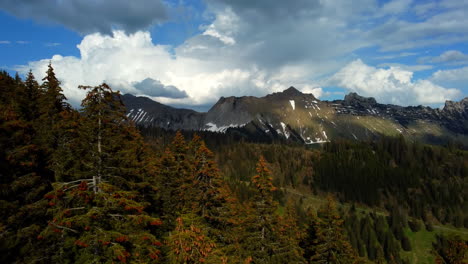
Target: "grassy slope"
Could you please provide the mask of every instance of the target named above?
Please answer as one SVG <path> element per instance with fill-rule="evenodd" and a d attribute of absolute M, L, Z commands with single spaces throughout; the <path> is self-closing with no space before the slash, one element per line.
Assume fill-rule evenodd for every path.
<path fill-rule="evenodd" d="M 432 244 L 435 240 L 437 234 L 450 235 L 458 235 L 465 239 L 468 239 L 468 230 L 463 228 L 454 228 L 450 226 L 444 226 L 440 225 L 438 226 L 434 226 L 434 231 L 430 232 L 425 229 L 422 229 L 418 232 L 411 232 L 411 230 L 407 229 L 404 231 L 410 240 L 412 247 L 412 251 L 406 252 L 402 251 L 401 257 L 410 259 L 410 263 L 434 263 L 434 257 L 431 252 L 432 248 Z"/>
<path fill-rule="evenodd" d="M 450 235 L 458 235 L 465 239 L 468 239 L 468 229 L 462 228 L 457 228 L 447 225 L 434 225 L 434 231 L 430 232 L 423 227 L 419 232 L 413 232 L 408 228 L 405 229 L 405 233 L 411 241 L 412 250 L 408 252 L 401 250 L 401 257 L 404 259 L 409 259 L 410 263 L 419 264 L 434 263 L 434 255 L 431 253 L 432 249 L 432 244 L 435 240 L 437 234 Z M 283 191 L 287 192 L 289 195 L 303 197 L 303 204 L 307 207 L 318 208 L 326 203 L 326 199 L 320 196 L 304 193 L 291 188 L 283 188 Z M 387 215 L 387 213 L 379 208 L 377 211 L 371 208 L 363 206 L 357 206 L 356 209 L 363 212 L 370 212 L 372 211 L 378 214 L 383 214 Z M 345 207 L 350 207 L 350 204 L 341 204 Z"/>

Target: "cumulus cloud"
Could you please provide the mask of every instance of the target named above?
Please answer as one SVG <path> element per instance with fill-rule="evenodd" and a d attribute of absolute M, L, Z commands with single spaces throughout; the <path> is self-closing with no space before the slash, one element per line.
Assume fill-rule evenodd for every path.
<path fill-rule="evenodd" d="M 156 23 L 166 20 L 168 18 L 166 7 L 161 0 L 98 0 L 69 0 L 65 1 L 59 0 L 27 0 L 23 1 L 9 0 L 2 0 L 0 3 L 0 8 L 17 16 L 27 18 L 32 18 L 39 21 L 57 23 L 84 34 L 98 32 L 109 34 L 115 29 L 121 29 L 131 33 L 148 27 Z"/>
<path fill-rule="evenodd" d="M 317 98 L 319 98 L 325 95 L 329 95 L 328 93 L 324 91 L 321 87 L 315 87 L 306 85 L 306 86 L 301 88 L 301 91 L 304 93 L 308 93 L 312 94 Z"/>
<path fill-rule="evenodd" d="M 439 70 L 433 73 L 430 79 L 433 82 L 442 85 L 448 85 L 452 87 L 456 87 L 461 89 L 465 88 L 466 89 L 468 85 L 468 66 L 463 67 L 455 69 L 445 70 Z"/>
<path fill-rule="evenodd" d="M 174 55 L 168 46 L 153 44 L 151 37 L 149 32 L 138 32 L 134 34 L 127 34 L 121 31 L 115 31 L 112 36 L 104 35 L 97 33 L 85 36 L 81 43 L 77 46 L 80 52 L 80 57 L 55 55 L 51 58 L 32 62 L 16 69 L 21 73 L 27 73 L 30 68 L 38 79 L 42 77 L 47 69 L 47 64 L 51 61 L 58 77 L 62 82 L 62 86 L 67 97 L 76 105 L 83 97 L 83 91 L 75 88 L 79 85 L 97 85 L 103 82 L 110 84 L 113 88 L 122 92 L 158 97 L 157 100 L 163 103 L 178 105 L 202 105 L 213 103 L 218 100 L 220 96 L 236 96 L 247 95 L 262 96 L 272 92 L 282 91 L 293 84 L 299 88 L 314 84 L 306 78 L 310 71 L 301 66 L 295 67 L 280 67 L 273 71 L 260 68 L 254 64 L 248 67 L 233 59 L 223 60 L 218 57 L 190 56 L 190 53 L 178 52 Z"/>
<path fill-rule="evenodd" d="M 461 52 L 457 50 L 448 50 L 450 51 L 445 51 L 445 52 L 438 56 L 432 57 L 423 57 L 418 60 L 423 63 L 429 62 L 432 63 L 442 63 L 452 65 L 468 64 L 468 55 Z"/>
<path fill-rule="evenodd" d="M 166 14 L 146 14 L 147 10 L 154 10 L 155 6 L 140 4 L 150 0 L 130 1 L 117 0 L 115 5 L 124 9 L 135 2 L 146 10 L 129 10 L 130 16 L 138 20 L 127 23 L 126 16 L 111 17 L 107 12 L 95 27 L 93 20 L 74 23 L 51 16 L 51 20 L 82 32 L 98 31 L 107 33 L 118 26 L 124 30 L 105 35 L 95 33 L 86 35 L 78 47 L 80 51 L 80 57 L 56 56 L 25 65 L 22 69 L 26 72 L 30 68 L 41 77 L 49 60 L 54 64 L 70 98 L 77 101 L 80 96 L 74 89 L 79 84 L 95 85 L 104 80 L 123 92 L 144 94 L 142 87 L 133 85 L 147 78 L 159 81 L 165 86 L 172 86 L 186 93 L 186 98 L 162 97 L 156 99 L 164 103 L 179 105 L 197 105 L 213 103 L 221 96 L 246 95 L 262 96 L 268 93 L 280 91 L 292 85 L 306 92 L 312 92 L 318 96 L 328 95 L 320 80 L 339 71 L 344 64 L 357 57 L 354 52 L 376 47 L 382 51 L 399 51 L 384 54 L 381 59 L 403 58 L 416 55 L 421 50 L 405 50 L 410 48 L 451 43 L 468 40 L 466 8 L 453 1 L 443 0 L 444 10 L 435 14 L 427 10 L 419 20 L 406 20 L 405 15 L 416 10 L 412 1 L 402 0 L 388 1 L 386 5 L 376 0 L 343 0 L 321 1 L 299 0 L 281 1 L 259 0 L 205 0 L 207 10 L 203 11 L 209 21 L 199 27 L 200 33 L 193 35 L 177 46 L 154 45 L 149 33 L 141 29 L 164 19 Z M 443 85 L 429 86 L 435 82 L 413 81 L 411 76 L 407 89 L 393 89 L 394 97 L 406 104 L 430 103 L 443 99 L 431 99 L 422 92 L 422 86 L 436 94 L 453 95 L 452 89 L 446 93 Z M 429 69 L 429 65 L 408 65 L 384 64 L 391 69 L 373 69 L 388 71 L 396 75 Z M 392 80 L 389 76 L 387 86 L 397 86 L 399 79 Z M 61 5 L 69 5 L 79 0 L 65 1 L 54 0 Z M 92 6 L 91 0 L 85 0 L 81 11 Z M 29 0 L 18 5 L 31 6 L 33 1 Z M 23 15 L 39 18 L 32 11 Z M 150 3 L 159 6 L 162 0 L 157 0 Z M 154 43 L 159 43 L 156 34 Z M 37 14 L 50 14 L 45 11 Z"/>
<path fill-rule="evenodd" d="M 147 78 L 139 82 L 134 84 L 134 87 L 145 95 L 152 97 L 156 97 L 177 98 L 184 98 L 189 97 L 185 91 L 180 90 L 176 87 L 172 85 L 166 85 L 162 84 L 159 80 L 155 80 L 151 78 Z"/>
<path fill-rule="evenodd" d="M 375 68 L 367 65 L 360 60 L 355 60 L 347 65 L 331 77 L 327 82 L 328 85 L 336 85 L 365 96 L 374 96 L 379 102 L 403 105 L 426 104 L 435 104 L 442 103 L 446 100 L 452 100 L 461 96 L 461 92 L 456 89 L 447 89 L 428 80 L 413 80 L 413 72 L 404 70 L 397 67 L 391 67 L 388 69 Z"/>

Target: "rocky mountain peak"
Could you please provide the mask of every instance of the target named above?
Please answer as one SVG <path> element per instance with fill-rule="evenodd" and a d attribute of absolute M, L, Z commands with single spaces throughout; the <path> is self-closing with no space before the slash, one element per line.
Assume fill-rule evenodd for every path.
<path fill-rule="evenodd" d="M 304 94 L 295 88 L 295 87 L 292 86 L 282 92 L 284 95 L 295 96 L 299 96 Z"/>
<path fill-rule="evenodd" d="M 300 91 L 294 87 L 292 86 L 287 89 L 281 92 L 277 92 L 272 94 L 266 95 L 265 99 L 266 98 L 273 98 L 282 100 L 291 99 L 295 97 L 308 97 L 308 98 L 313 100 L 317 100 L 314 96 L 313 94 L 305 94 Z"/>
<path fill-rule="evenodd" d="M 374 97 L 365 97 L 361 96 L 354 92 L 352 92 L 345 96 L 343 103 L 343 104 L 348 105 L 356 106 L 360 106 L 368 108 L 370 106 L 376 105 L 377 103 Z"/>
<path fill-rule="evenodd" d="M 468 110 L 468 97 L 466 97 L 459 102 L 449 101 L 451 100 L 449 100 L 445 102 L 445 105 L 443 110 L 448 112 L 455 113 L 453 112 L 460 113 L 467 112 Z"/>

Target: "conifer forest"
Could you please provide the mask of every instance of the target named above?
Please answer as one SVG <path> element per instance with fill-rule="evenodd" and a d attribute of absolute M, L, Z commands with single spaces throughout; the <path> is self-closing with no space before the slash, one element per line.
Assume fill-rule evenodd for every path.
<path fill-rule="evenodd" d="M 336 140 L 315 146 L 277 141 L 267 142 L 239 139 L 229 134 L 204 131 L 174 131 L 135 125 L 128 117 L 120 94 L 105 83 L 97 86 L 79 86 L 87 93 L 79 108 L 72 107 L 67 101 L 51 64 L 39 81 L 31 72 L 24 79 L 0 71 L 0 244 L 0 263 L 177 263 L 184 264 L 207 263 L 271 264 L 296 263 L 434 263 L 459 264 L 468 263 L 468 149 L 458 144 L 430 145 L 400 137 L 385 136 L 365 141 Z"/>

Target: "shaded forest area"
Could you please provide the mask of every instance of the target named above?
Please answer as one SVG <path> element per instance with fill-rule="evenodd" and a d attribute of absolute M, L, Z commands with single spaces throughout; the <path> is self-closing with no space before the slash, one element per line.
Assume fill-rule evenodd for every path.
<path fill-rule="evenodd" d="M 225 135 L 197 136 L 171 132 L 142 130 L 143 134 L 127 119 L 120 95 L 105 84 L 93 87 L 81 86 L 88 93 L 78 111 L 69 106 L 50 64 L 41 86 L 30 72 L 24 81 L 5 72 L 0 72 L 0 203 L 3 213 L 0 217 L 0 263 L 410 263 L 405 253 L 412 250 L 408 229 L 414 232 L 431 231 L 439 222 L 466 227 L 466 209 L 467 153 L 460 150 L 406 143 L 403 138 L 386 138 L 374 143 L 334 142 L 313 150 L 304 147 L 279 144 L 258 144 L 226 139 Z M 468 243 L 460 237 L 438 236 L 431 251 L 434 260 L 440 263 L 464 263 Z M 309 204 L 307 197 L 322 197 L 319 204 Z"/>
<path fill-rule="evenodd" d="M 380 208 L 390 211 L 396 206 L 407 212 L 409 216 L 428 221 L 468 228 L 468 152 L 450 145 L 445 147 L 420 144 L 416 142 L 407 142 L 404 137 L 382 137 L 376 141 L 363 142 L 342 140 L 326 143 L 319 147 L 311 148 L 307 146 L 291 144 L 263 144 L 234 140 L 231 135 L 208 132 L 198 133 L 216 154 L 218 163 L 227 180 L 235 186 L 248 184 L 249 179 L 247 175 L 255 168 L 256 157 L 263 156 L 272 167 L 274 185 L 280 187 L 279 202 L 284 205 L 284 189 L 295 189 L 316 194 L 332 191 L 341 202 L 362 204 L 366 206 Z M 164 145 L 170 140 L 172 132 L 156 128 L 141 128 L 142 133 L 151 144 Z M 250 195 L 239 187 L 238 196 L 242 199 Z M 192 132 L 186 132 L 187 137 L 191 137 Z"/>

